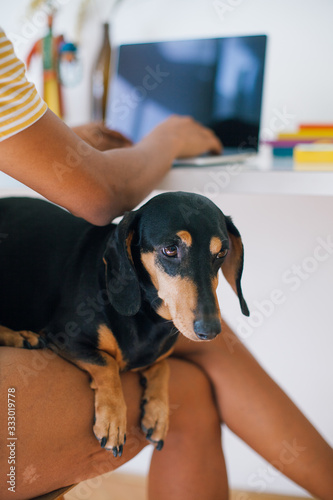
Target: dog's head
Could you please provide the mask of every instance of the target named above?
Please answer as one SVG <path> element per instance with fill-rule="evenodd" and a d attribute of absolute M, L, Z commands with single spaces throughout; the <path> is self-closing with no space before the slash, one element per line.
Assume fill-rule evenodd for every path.
<path fill-rule="evenodd" d="M 220 268 L 226 279 L 238 296 L 243 314 L 248 316 L 249 312 L 241 291 L 241 279 L 243 267 L 243 247 L 240 235 L 230 218 L 224 215 L 216 205 L 203 196 L 181 192 L 161 194 L 152 199 L 138 210 L 126 214 L 111 237 L 104 255 L 109 299 L 114 308 L 121 314 L 129 316 L 134 315 L 139 311 L 143 293 L 151 305 L 161 317 L 172 321 L 181 333 L 192 340 L 212 340 L 221 330 L 220 312 L 216 294 L 218 282 L 218 272 Z"/>

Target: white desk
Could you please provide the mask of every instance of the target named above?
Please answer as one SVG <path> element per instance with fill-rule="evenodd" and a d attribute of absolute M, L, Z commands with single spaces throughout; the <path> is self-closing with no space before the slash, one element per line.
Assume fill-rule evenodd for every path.
<path fill-rule="evenodd" d="M 201 168 L 195 167 L 173 168 L 158 188 L 165 191 L 172 190 L 196 191 L 209 197 L 215 197 L 219 194 L 226 193 L 261 194 L 315 195 L 328 196 L 333 196 L 333 170 L 329 172 L 320 171 L 321 165 L 313 165 L 315 171 L 296 171 L 292 169 L 292 160 L 288 158 L 273 159 L 267 149 L 261 155 L 242 164 L 227 165 Z"/>
<path fill-rule="evenodd" d="M 160 191 L 171 191 L 178 190 L 201 193 L 209 197 L 215 198 L 219 195 L 225 193 L 250 194 L 273 194 L 333 196 L 333 172 L 320 172 L 320 165 L 316 166 L 319 170 L 311 172 L 292 171 L 292 162 L 289 158 L 273 160 L 269 152 L 264 150 L 258 158 L 249 160 L 245 163 L 208 167 L 191 167 L 173 168 L 157 188 Z M 16 194 L 33 195 L 33 192 L 20 183 L 0 172 L 0 193 L 3 197 L 6 192 L 11 195 Z"/>

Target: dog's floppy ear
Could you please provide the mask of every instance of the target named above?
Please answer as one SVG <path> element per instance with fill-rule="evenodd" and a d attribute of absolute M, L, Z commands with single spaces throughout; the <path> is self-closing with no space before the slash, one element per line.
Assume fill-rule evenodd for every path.
<path fill-rule="evenodd" d="M 238 296 L 242 313 L 247 316 L 250 314 L 242 293 L 241 284 L 241 279 L 243 268 L 243 261 L 244 257 L 243 246 L 239 231 L 237 230 L 230 217 L 225 217 L 225 220 L 228 232 L 230 249 L 221 268 L 225 278 Z"/>
<path fill-rule="evenodd" d="M 131 251 L 131 243 L 138 220 L 138 216 L 136 212 L 127 212 L 109 239 L 103 256 L 103 260 L 105 265 L 106 281 L 107 294 L 110 302 L 117 312 L 126 316 L 133 316 L 139 311 L 141 304 L 141 295 L 138 278 L 134 266 Z"/>

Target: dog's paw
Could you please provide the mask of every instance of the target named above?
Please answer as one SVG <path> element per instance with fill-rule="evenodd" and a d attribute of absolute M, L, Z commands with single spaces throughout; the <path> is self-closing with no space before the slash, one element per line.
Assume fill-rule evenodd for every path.
<path fill-rule="evenodd" d="M 168 404 L 160 399 L 154 398 L 153 397 L 148 400 L 146 399 L 142 399 L 141 404 L 141 427 L 147 438 L 151 443 L 155 444 L 157 450 L 161 450 L 164 444 L 164 441 L 168 430 L 169 422 L 169 409 Z"/>
<path fill-rule="evenodd" d="M 40 335 L 30 331 L 20 331 L 17 333 L 19 333 L 22 339 L 22 347 L 28 349 L 41 349 L 46 347 L 46 344 L 44 340 Z"/>
<path fill-rule="evenodd" d="M 106 406 L 96 409 L 95 418 L 95 423 L 93 429 L 96 438 L 100 441 L 101 447 L 112 451 L 114 457 L 121 456 L 123 451 L 123 447 L 126 441 L 126 408 L 125 404 L 116 404 L 118 405 Z"/>
<path fill-rule="evenodd" d="M 15 331 L 10 329 L 6 327 L 0 326 L 0 345 L 11 347 L 23 348 L 30 349 L 39 349 L 45 347 L 45 343 L 43 338 L 40 335 L 33 332 L 24 330 L 20 331 Z"/>

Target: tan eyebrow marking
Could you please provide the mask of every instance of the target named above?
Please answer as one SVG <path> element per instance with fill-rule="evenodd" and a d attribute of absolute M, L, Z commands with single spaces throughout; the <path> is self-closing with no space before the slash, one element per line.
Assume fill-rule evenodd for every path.
<path fill-rule="evenodd" d="M 187 231 L 183 230 L 176 233 L 179 238 L 189 247 L 192 245 L 192 238 L 191 234 Z"/>
<path fill-rule="evenodd" d="M 219 253 L 221 251 L 222 245 L 223 244 L 220 238 L 214 236 L 211 238 L 210 245 L 210 251 L 212 255 Z"/>

